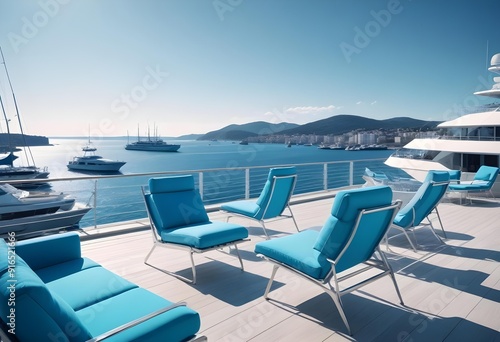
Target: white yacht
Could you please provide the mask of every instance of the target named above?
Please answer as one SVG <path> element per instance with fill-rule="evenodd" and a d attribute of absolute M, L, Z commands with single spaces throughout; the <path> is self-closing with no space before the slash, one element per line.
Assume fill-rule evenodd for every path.
<path fill-rule="evenodd" d="M 96 148 L 89 143 L 89 144 L 82 148 L 83 153 L 84 152 L 83 156 L 78 156 L 74 157 L 72 161 L 67 164 L 68 169 L 74 171 L 99 172 L 103 173 L 114 172 L 118 172 L 121 167 L 127 163 L 123 161 L 112 160 L 103 158 L 100 156 L 95 154 Z"/>
<path fill-rule="evenodd" d="M 467 180 L 472 178 L 481 165 L 500 167 L 500 104 L 495 103 L 485 106 L 484 111 L 468 114 L 439 124 L 437 128 L 442 129 L 443 135 L 436 139 L 415 139 L 389 157 L 384 163 L 389 166 L 399 168 L 403 170 L 418 181 L 422 181 L 429 170 L 461 170 L 463 179 Z M 476 95 L 486 96 L 494 98 L 500 98 L 500 77 L 493 77 L 494 84 L 491 89 L 474 93 Z M 491 60 L 491 66 L 488 70 L 495 73 L 500 74 L 500 54 L 495 54 Z M 499 179 L 492 190 L 496 194 L 500 194 L 500 181 Z"/>
<path fill-rule="evenodd" d="M 75 199 L 61 193 L 31 192 L 20 190 L 8 184 L 0 184 L 0 236 L 3 236 L 10 232 L 15 232 L 17 236 L 39 234 L 51 230 L 72 227 L 78 224 L 81 219 L 87 212 L 91 210 L 91 207 L 75 202 Z"/>
<path fill-rule="evenodd" d="M 128 142 L 125 147 L 126 150 L 146 151 L 159 152 L 176 152 L 180 149 L 181 145 L 177 144 L 170 144 L 164 141 L 158 137 L 157 130 L 155 126 L 153 139 L 150 135 L 150 131 L 148 126 L 148 135 L 146 140 L 141 139 L 139 133 L 139 129 L 138 127 L 137 141 L 132 143 Z"/>

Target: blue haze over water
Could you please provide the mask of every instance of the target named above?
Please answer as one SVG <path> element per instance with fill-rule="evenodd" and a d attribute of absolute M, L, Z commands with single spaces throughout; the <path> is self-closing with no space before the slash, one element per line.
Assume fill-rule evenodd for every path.
<path fill-rule="evenodd" d="M 367 159 L 385 159 L 391 154 L 391 150 L 367 151 L 321 150 L 314 146 L 295 145 L 289 148 L 282 144 L 257 144 L 241 145 L 237 142 L 217 141 L 168 141 L 181 144 L 180 150 L 175 153 L 170 153 L 139 151 L 130 151 L 123 149 L 128 139 L 107 138 L 91 140 L 97 149 L 96 154 L 108 159 L 121 160 L 127 162 L 120 170 L 123 175 L 153 172 L 161 172 L 223 168 L 229 168 L 229 171 L 215 173 L 216 181 L 211 183 L 209 173 L 204 178 L 204 201 L 210 204 L 210 197 L 221 197 L 231 200 L 243 198 L 242 184 L 245 172 L 233 169 L 240 167 L 291 165 Z M 95 216 L 100 224 L 146 217 L 140 186 L 147 184 L 148 176 L 114 179 L 98 179 L 97 196 L 97 210 L 94 217 L 94 210 L 88 213 L 81 222 L 81 227 L 93 226 Z M 38 168 L 47 166 L 50 172 L 50 178 L 72 178 L 90 175 L 67 170 L 66 164 L 75 156 L 82 155 L 81 148 L 87 144 L 87 138 L 50 138 L 50 143 L 54 146 L 32 147 L 31 150 Z M 64 192 L 77 198 L 78 202 L 86 202 L 91 198 L 94 180 L 51 182 L 52 191 Z M 267 167 L 263 168 L 253 185 L 251 182 L 251 197 L 258 196 L 268 171 Z M 322 184 L 321 166 L 313 166 L 318 169 L 309 175 L 319 184 Z M 304 192 L 300 172 L 306 172 L 306 167 L 300 170 L 295 193 Z M 331 175 L 329 170 L 329 177 L 335 177 L 335 173 Z"/>

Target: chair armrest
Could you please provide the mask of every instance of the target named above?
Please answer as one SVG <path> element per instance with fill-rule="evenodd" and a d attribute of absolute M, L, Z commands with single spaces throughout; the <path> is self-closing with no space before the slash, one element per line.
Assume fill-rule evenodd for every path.
<path fill-rule="evenodd" d="M 163 308 L 141 317 L 111 330 L 86 341 L 89 342 L 97 342 L 102 341 L 119 333 L 136 326 L 146 321 L 159 315 L 181 306 L 186 306 L 186 302 L 182 302 L 178 303 L 174 303 L 170 305 Z M 201 339 L 197 338 L 196 341 L 203 341 L 207 339 Z"/>
<path fill-rule="evenodd" d="M 20 241 L 16 243 L 16 254 L 23 258 L 26 263 L 34 270 L 51 266 L 72 260 L 81 258 L 80 236 L 75 232 L 69 232 L 71 233 L 49 235 Z"/>

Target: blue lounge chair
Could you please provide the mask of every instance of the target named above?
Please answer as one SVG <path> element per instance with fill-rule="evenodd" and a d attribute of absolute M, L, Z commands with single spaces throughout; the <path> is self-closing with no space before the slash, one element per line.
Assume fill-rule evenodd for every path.
<path fill-rule="evenodd" d="M 196 271 L 192 253 L 202 253 L 213 250 L 218 250 L 229 245 L 234 247 L 243 271 L 243 264 L 236 245 L 247 240 L 248 231 L 244 226 L 223 222 L 213 222 L 209 220 L 198 190 L 194 188 L 194 178 L 190 175 L 154 178 L 150 179 L 148 189 L 143 187 L 143 194 L 152 232 L 154 244 L 144 260 L 146 264 L 187 282 L 196 284 Z M 192 266 L 192 280 L 186 278 L 172 272 L 157 268 L 147 262 L 152 253 L 157 246 L 185 250 L 189 252 Z"/>
<path fill-rule="evenodd" d="M 499 172 L 499 167 L 494 167 L 484 165 L 479 168 L 472 181 L 460 181 L 455 184 L 449 184 L 449 191 L 454 192 L 458 192 L 466 195 L 469 199 L 472 204 L 472 200 L 469 195 L 472 192 L 489 192 L 493 199 L 495 198 L 493 193 L 491 190 L 495 182 Z M 460 205 L 462 202 L 462 196 L 460 199 Z"/>
<path fill-rule="evenodd" d="M 446 234 L 437 207 L 447 190 L 450 176 L 448 172 L 444 171 L 429 171 L 423 183 L 413 197 L 398 213 L 393 222 L 392 227 L 402 231 L 408 240 L 413 250 L 417 250 L 406 231 L 412 231 L 414 234 L 414 227 L 423 226 L 422 221 L 427 218 L 429 227 L 434 236 L 443 243 L 441 239 L 435 232 L 432 223 L 428 217 L 432 212 L 436 213 L 445 238 Z"/>
<path fill-rule="evenodd" d="M 299 231 L 298 227 L 290 207 L 289 202 L 294 190 L 297 177 L 295 167 L 283 167 L 281 168 L 274 168 L 270 169 L 267 180 L 259 197 L 256 201 L 248 200 L 235 201 L 226 203 L 220 206 L 222 211 L 228 214 L 227 221 L 234 216 L 240 216 L 258 221 L 263 228 L 266 238 L 269 239 L 269 236 L 266 230 L 265 221 L 278 218 L 290 218 L 294 221 L 295 228 Z M 285 209 L 288 209 L 288 214 L 284 214 Z"/>
<path fill-rule="evenodd" d="M 392 203 L 392 190 L 387 186 L 375 186 L 340 192 L 336 195 L 330 215 L 320 231 L 307 230 L 291 235 L 257 243 L 255 247 L 255 253 L 275 265 L 264 295 L 267 299 L 274 278 L 279 266 L 295 273 L 319 286 L 331 296 L 350 335 L 351 330 L 344 312 L 341 296 L 351 292 L 372 281 L 386 275 L 390 275 L 402 305 L 403 301 L 392 270 L 384 254 L 380 251 L 379 244 L 390 225 L 400 205 L 400 201 Z M 382 271 L 342 291 L 339 287 L 339 282 L 346 279 L 352 279 L 353 275 L 360 274 L 374 268 Z M 362 263 L 365 267 L 339 277 L 339 273 L 350 269 Z"/>

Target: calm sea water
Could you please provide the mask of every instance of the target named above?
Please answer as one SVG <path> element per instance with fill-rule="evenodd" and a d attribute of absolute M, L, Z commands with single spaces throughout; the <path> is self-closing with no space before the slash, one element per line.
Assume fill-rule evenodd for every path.
<path fill-rule="evenodd" d="M 149 172 L 175 171 L 256 166 L 282 165 L 352 160 L 386 158 L 393 152 L 389 150 L 373 151 L 347 151 L 321 150 L 314 146 L 297 145 L 290 147 L 280 144 L 257 144 L 241 145 L 237 142 L 199 141 L 170 141 L 181 144 L 180 150 L 175 153 L 132 151 L 124 150 L 127 139 L 102 139 L 91 141 L 97 149 L 96 153 L 104 158 L 127 161 L 121 169 L 121 174 L 133 174 Z M 80 223 L 82 227 L 91 226 L 95 223 L 100 224 L 146 217 L 139 185 L 146 184 L 148 177 L 135 177 L 110 180 L 99 180 L 97 199 L 97 210 L 89 212 Z M 48 167 L 51 178 L 71 178 L 85 175 L 68 170 L 66 164 L 74 157 L 82 154 L 81 149 L 88 141 L 84 138 L 50 138 L 52 146 L 32 147 L 31 151 L 38 167 Z M 91 198 L 94 181 L 51 182 L 52 191 L 64 192 L 76 197 L 79 202 L 86 202 Z M 242 181 L 243 172 L 230 179 L 228 183 Z M 206 198 L 211 190 L 205 185 Z M 219 187 L 213 191 L 229 191 Z M 231 194 L 240 199 L 242 194 Z M 260 191 L 262 184 L 259 185 L 255 191 Z M 267 174 L 267 168 L 261 171 Z"/>

